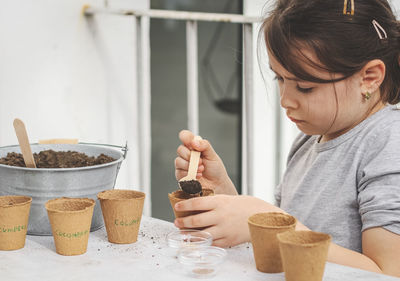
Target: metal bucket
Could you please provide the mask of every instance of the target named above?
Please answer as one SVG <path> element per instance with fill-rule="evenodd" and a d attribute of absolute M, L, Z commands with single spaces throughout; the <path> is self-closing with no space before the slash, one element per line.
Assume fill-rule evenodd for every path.
<path fill-rule="evenodd" d="M 110 145 L 90 144 L 78 143 L 80 144 L 32 144 L 31 147 L 33 153 L 51 149 L 55 151 L 75 151 L 83 153 L 89 156 L 97 156 L 102 153 L 117 160 L 104 164 L 92 166 L 76 168 L 40 168 L 40 169 L 17 167 L 0 164 L 0 195 L 23 195 L 32 197 L 28 228 L 28 234 L 35 235 L 52 235 L 51 229 L 44 203 L 51 199 L 61 197 L 84 197 L 91 198 L 96 200 L 91 227 L 91 232 L 100 228 L 104 225 L 100 204 L 97 199 L 97 193 L 101 191 L 114 188 L 119 168 L 127 153 L 127 146 L 123 147 Z M 10 152 L 21 153 L 19 145 L 0 147 L 0 158 L 4 157 Z M 122 152 L 115 149 L 109 147 L 116 147 L 121 148 Z"/>

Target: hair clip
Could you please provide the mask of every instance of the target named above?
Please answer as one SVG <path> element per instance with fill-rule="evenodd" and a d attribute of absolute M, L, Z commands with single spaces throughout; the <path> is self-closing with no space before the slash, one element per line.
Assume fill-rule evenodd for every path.
<path fill-rule="evenodd" d="M 378 35 L 381 40 L 383 39 L 387 39 L 388 38 L 387 35 L 386 31 L 384 29 L 376 20 L 372 20 L 372 23 Z"/>
<path fill-rule="evenodd" d="M 354 15 L 355 6 L 354 1 L 355 0 L 344 0 L 344 4 L 343 13 L 345 15 Z"/>

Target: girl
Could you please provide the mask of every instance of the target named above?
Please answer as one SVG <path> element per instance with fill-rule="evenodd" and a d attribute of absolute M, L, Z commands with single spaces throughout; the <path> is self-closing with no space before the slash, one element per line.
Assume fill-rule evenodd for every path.
<path fill-rule="evenodd" d="M 400 102 L 400 26 L 386 0 L 278 0 L 275 7 L 263 24 L 262 29 L 268 54 L 270 67 L 276 75 L 280 90 L 280 103 L 290 120 L 294 122 L 302 133 L 295 140 L 288 158 L 287 169 L 280 184 L 275 191 L 277 207 L 252 196 L 238 196 L 221 160 L 207 140 L 194 141 L 192 132 L 182 131 L 179 136 L 183 144 L 177 149 L 178 155 L 175 161 L 175 172 L 177 181 L 188 173 L 189 148 L 193 148 L 203 153 L 199 166 L 198 177 L 204 187 L 213 187 L 218 196 L 193 199 L 175 204 L 178 211 L 207 210 L 200 214 L 175 220 L 175 226 L 182 228 L 206 228 L 215 238 L 214 244 L 220 246 L 231 246 L 250 240 L 247 222 L 249 216 L 258 212 L 281 212 L 291 214 L 299 220 L 297 230 L 311 230 L 329 233 L 333 240 L 329 250 L 328 261 L 400 277 L 400 112 L 395 105 Z"/>

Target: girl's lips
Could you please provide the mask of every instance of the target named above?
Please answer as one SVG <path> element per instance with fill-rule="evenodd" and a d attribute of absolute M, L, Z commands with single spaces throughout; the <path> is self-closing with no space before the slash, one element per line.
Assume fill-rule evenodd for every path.
<path fill-rule="evenodd" d="M 304 122 L 302 120 L 298 120 L 293 118 L 289 116 L 288 118 L 293 122 L 296 123 Z"/>

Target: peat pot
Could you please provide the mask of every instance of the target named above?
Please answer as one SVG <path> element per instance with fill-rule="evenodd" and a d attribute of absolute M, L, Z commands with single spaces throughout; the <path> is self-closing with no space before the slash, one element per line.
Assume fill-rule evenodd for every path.
<path fill-rule="evenodd" d="M 123 147 L 118 146 L 95 144 L 31 144 L 32 152 L 37 154 L 41 151 L 51 149 L 55 151 L 75 151 L 83 153 L 89 156 L 97 156 L 103 153 L 117 160 L 109 163 L 93 166 L 74 168 L 30 168 L 9 166 L 0 164 L 0 195 L 20 195 L 33 197 L 29 217 L 28 234 L 33 235 L 52 235 L 51 228 L 45 207 L 45 204 L 48 200 L 61 197 L 68 197 L 91 198 L 96 200 L 91 227 L 91 232 L 100 228 L 104 225 L 100 205 L 97 198 L 97 193 L 109 189 L 113 189 L 115 184 L 119 168 L 126 156 L 127 150 L 127 146 Z M 0 158 L 4 157 L 10 152 L 21 153 L 19 145 L 0 147 Z M 122 151 L 114 149 L 117 147 Z"/>

